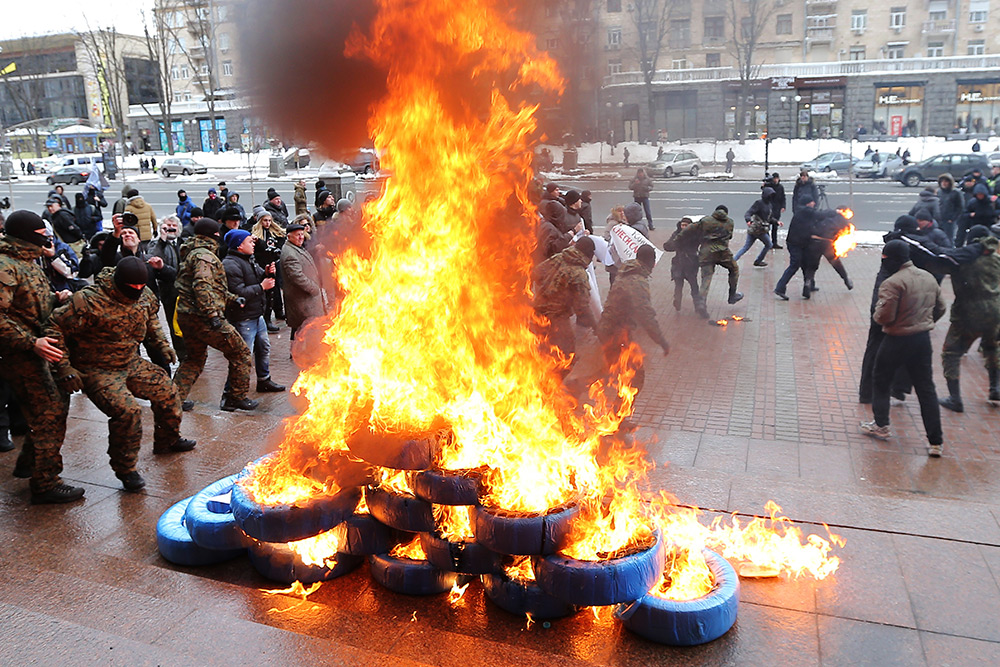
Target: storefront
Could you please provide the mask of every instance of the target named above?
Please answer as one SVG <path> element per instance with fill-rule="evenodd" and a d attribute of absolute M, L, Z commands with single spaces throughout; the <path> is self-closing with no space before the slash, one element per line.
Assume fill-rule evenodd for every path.
<path fill-rule="evenodd" d="M 1000 134 L 1000 81 L 980 82 L 964 82 L 960 80 L 957 87 L 957 95 L 956 118 L 954 130 L 957 133 L 987 133 L 992 131 Z"/>
<path fill-rule="evenodd" d="M 924 125 L 924 110 L 923 103 L 925 95 L 924 84 L 901 84 L 893 85 L 875 84 L 875 103 L 872 123 L 869 131 L 874 134 L 897 136 L 918 136 Z"/>
<path fill-rule="evenodd" d="M 796 78 L 794 83 L 798 99 L 796 123 L 796 136 L 800 138 L 839 138 L 844 136 L 844 110 L 846 77 L 825 77 L 823 78 Z"/>
<path fill-rule="evenodd" d="M 770 91 L 770 80 L 755 80 L 750 83 L 745 102 L 742 106 L 743 116 L 743 126 L 746 132 L 746 137 L 751 139 L 763 136 L 767 129 L 767 119 L 768 99 Z M 737 139 L 737 115 L 741 108 L 740 101 L 742 85 L 740 81 L 730 81 L 725 83 L 724 96 L 724 117 L 725 137 L 729 139 Z"/>

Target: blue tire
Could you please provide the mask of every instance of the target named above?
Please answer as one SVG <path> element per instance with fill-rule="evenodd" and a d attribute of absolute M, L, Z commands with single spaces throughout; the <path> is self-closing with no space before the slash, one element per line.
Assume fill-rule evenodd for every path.
<path fill-rule="evenodd" d="M 731 565 L 723 557 L 705 549 L 706 560 L 715 580 L 716 587 L 712 592 L 701 598 L 685 601 L 668 600 L 648 595 L 633 603 L 619 606 L 615 614 L 627 629 L 651 641 L 676 646 L 691 646 L 709 642 L 722 636 L 734 625 L 737 616 L 740 590 L 739 579 Z"/>
<path fill-rule="evenodd" d="M 509 555 L 540 555 L 553 554 L 567 544 L 571 522 L 579 513 L 579 505 L 566 505 L 544 514 L 530 515 L 477 506 L 472 508 L 472 527 L 478 543 L 497 553 Z"/>
<path fill-rule="evenodd" d="M 416 496 L 428 502 L 436 504 L 458 506 L 479 505 L 479 490 L 482 469 L 471 469 L 450 471 L 430 469 L 416 473 L 413 477 L 413 489 Z"/>
<path fill-rule="evenodd" d="M 353 513 L 360 499 L 360 489 L 352 487 L 342 490 L 331 496 L 325 495 L 305 500 L 295 504 L 262 505 L 251 499 L 238 481 L 233 487 L 231 501 L 234 517 L 241 530 L 251 537 L 264 542 L 291 542 L 315 536 L 332 529 Z"/>
<path fill-rule="evenodd" d="M 372 464 L 388 468 L 408 470 L 422 470 L 430 468 L 438 451 L 438 445 L 433 433 L 410 435 L 403 435 L 387 433 L 372 433 L 367 426 L 363 427 L 348 437 L 347 445 L 352 454 Z"/>
<path fill-rule="evenodd" d="M 231 491 L 237 475 L 231 475 L 210 485 L 194 496 L 188 505 L 184 517 L 184 523 L 194 542 L 200 546 L 210 549 L 236 549 L 248 547 L 251 541 L 238 526 L 231 511 L 231 505 L 220 501 L 216 497 Z"/>
<path fill-rule="evenodd" d="M 393 529 L 380 522 L 369 514 L 353 514 L 335 528 L 340 534 L 341 549 L 345 553 L 353 555 L 363 556 L 386 553 L 396 544 L 397 540 Z"/>
<path fill-rule="evenodd" d="M 520 616 L 528 614 L 535 619 L 548 619 L 564 617 L 576 613 L 579 608 L 544 592 L 535 582 L 511 579 L 501 572 L 496 574 L 483 574 L 482 580 L 487 597 L 495 604 L 505 611 Z"/>
<path fill-rule="evenodd" d="M 547 593 L 579 606 L 603 606 L 636 601 L 643 597 L 658 581 L 663 570 L 666 553 L 666 544 L 660 532 L 655 531 L 656 543 L 644 551 L 624 557 L 600 561 L 583 561 L 556 554 L 533 560 L 533 568 L 538 586 Z"/>
<path fill-rule="evenodd" d="M 407 595 L 431 595 L 447 592 L 460 582 L 464 583 L 468 579 L 456 573 L 441 570 L 426 561 L 392 557 L 386 554 L 369 556 L 370 568 L 373 579 L 382 586 L 394 592 Z"/>
<path fill-rule="evenodd" d="M 157 546 L 162 557 L 172 563 L 189 566 L 207 565 L 226 561 L 237 557 L 245 553 L 247 549 L 208 549 L 195 544 L 184 524 L 184 515 L 191 498 L 186 498 L 173 505 L 162 514 L 157 524 Z"/>
<path fill-rule="evenodd" d="M 478 575 L 496 572 L 500 569 L 499 555 L 473 540 L 466 540 L 455 542 L 447 540 L 432 532 L 420 533 L 421 545 L 427 557 L 427 561 L 439 569 L 473 575 Z"/>
<path fill-rule="evenodd" d="M 430 503 L 413 496 L 394 493 L 377 487 L 368 487 L 366 491 L 366 498 L 371 515 L 380 522 L 395 529 L 414 533 L 434 531 L 435 524 Z"/>
<path fill-rule="evenodd" d="M 306 564 L 300 558 L 286 543 L 271 543 L 254 541 L 248 549 L 248 554 L 251 562 L 260 574 L 267 578 L 280 583 L 289 584 L 295 581 L 307 584 L 330 580 L 349 573 L 355 569 L 364 561 L 364 557 L 341 553 L 337 553 L 336 562 L 331 566 Z"/>

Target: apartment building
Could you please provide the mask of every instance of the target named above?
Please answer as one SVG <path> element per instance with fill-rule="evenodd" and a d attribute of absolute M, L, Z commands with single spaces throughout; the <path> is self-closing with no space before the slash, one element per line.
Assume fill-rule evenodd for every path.
<path fill-rule="evenodd" d="M 572 3 L 578 13 L 591 12 L 594 33 L 587 66 L 604 79 L 591 95 L 573 100 L 595 136 L 648 140 L 665 135 L 670 138 L 757 136 L 849 136 L 860 129 L 886 135 L 986 133 L 1000 131 L 1000 0 L 890 0 L 884 5 L 858 0 L 598 0 Z M 652 86 L 646 86 L 641 65 L 644 55 L 639 45 L 640 25 L 647 34 L 647 44 L 662 35 Z M 740 80 L 736 46 L 752 35 L 755 43 L 752 72 L 747 83 Z M 539 31 L 539 47 L 548 48 L 559 60 L 561 43 L 549 41 L 560 12 L 550 12 L 548 27 Z M 544 5 L 566 5 L 559 0 L 549 0 Z"/>

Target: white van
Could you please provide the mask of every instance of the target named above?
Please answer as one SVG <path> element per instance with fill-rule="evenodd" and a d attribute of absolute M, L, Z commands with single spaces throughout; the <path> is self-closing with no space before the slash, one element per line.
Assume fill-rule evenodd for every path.
<path fill-rule="evenodd" d="M 99 153 L 90 153 L 88 154 L 68 154 L 61 157 L 61 161 L 58 168 L 70 166 L 79 167 L 83 170 L 89 171 L 94 163 L 97 163 L 99 171 L 103 173 L 105 170 L 104 168 L 103 155 Z"/>

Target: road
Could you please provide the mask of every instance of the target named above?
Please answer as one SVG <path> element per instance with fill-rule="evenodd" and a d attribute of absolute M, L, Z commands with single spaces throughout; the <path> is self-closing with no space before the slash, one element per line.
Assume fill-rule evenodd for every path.
<path fill-rule="evenodd" d="M 655 224 L 658 229 L 672 228 L 674 222 L 684 215 L 707 214 L 718 204 L 727 204 L 733 218 L 739 220 L 759 194 L 759 181 L 709 181 L 686 178 L 667 179 L 657 178 L 651 198 Z M 850 206 L 855 212 L 854 224 L 861 230 L 889 231 L 896 217 L 907 212 L 917 200 L 919 188 L 908 188 L 898 183 L 886 181 L 854 181 L 852 198 L 847 180 L 824 181 L 831 207 Z M 177 202 L 176 191 L 185 187 L 195 204 L 200 205 L 207 193 L 220 180 L 226 180 L 230 188 L 241 194 L 241 202 L 249 214 L 251 207 L 251 184 L 242 174 L 219 172 L 200 177 L 162 179 L 158 176 L 132 182 L 159 216 L 173 210 Z M 631 203 L 632 197 L 625 178 L 612 180 L 586 180 L 566 179 L 559 183 L 565 188 L 588 189 L 592 191 L 595 224 L 600 228 L 607 214 L 614 205 Z M 13 182 L 12 187 L 14 207 L 41 211 L 50 186 L 38 177 Z M 291 209 L 294 177 L 279 180 L 258 180 L 253 182 L 254 202 L 264 203 L 264 194 L 269 187 L 275 187 Z M 359 198 L 370 192 L 377 192 L 382 181 L 357 181 Z M 107 195 L 110 204 L 116 199 L 121 187 L 121 180 L 113 181 Z M 311 205 L 316 176 L 305 176 Z M 784 181 L 790 204 L 793 180 Z M 9 196 L 7 183 L 0 183 L 0 196 Z M 65 186 L 70 198 L 81 186 Z M 787 222 L 792 215 L 789 210 L 782 218 Z"/>

